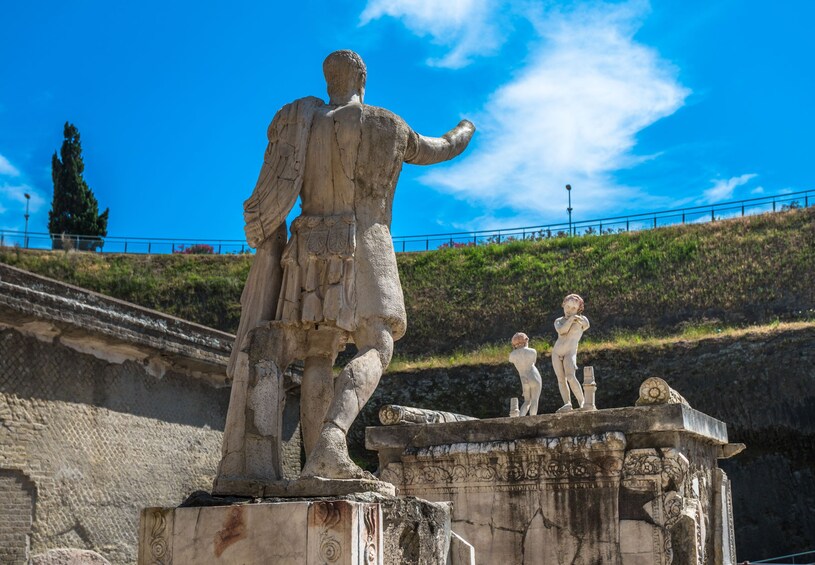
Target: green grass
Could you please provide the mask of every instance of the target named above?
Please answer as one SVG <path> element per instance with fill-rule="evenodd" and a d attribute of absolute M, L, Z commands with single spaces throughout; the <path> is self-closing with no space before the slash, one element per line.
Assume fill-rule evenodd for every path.
<path fill-rule="evenodd" d="M 239 297 L 251 263 L 251 256 L 241 255 L 224 256 L 202 255 L 125 255 L 65 252 L 25 251 L 17 249 L 0 249 L 0 261 L 27 270 L 85 288 L 226 331 L 235 331 L 240 315 Z"/>
<path fill-rule="evenodd" d="M 622 350 L 640 347 L 652 349 L 674 345 L 678 343 L 730 337 L 765 335 L 808 328 L 815 328 L 815 318 L 794 322 L 783 322 L 776 320 L 768 324 L 742 327 L 727 327 L 720 324 L 705 323 L 688 326 L 675 335 L 661 335 L 645 334 L 628 331 L 621 331 L 606 339 L 595 339 L 587 338 L 581 341 L 580 352 L 585 353 L 606 349 Z M 396 354 L 387 370 L 394 373 L 466 366 L 500 365 L 507 363 L 511 347 L 508 342 L 499 344 L 485 344 L 472 350 L 460 350 L 447 354 L 428 355 L 420 357 Z M 542 357 L 550 354 L 555 335 L 542 337 L 532 337 L 530 344 Z"/>
<path fill-rule="evenodd" d="M 428 355 L 460 356 L 460 351 L 489 351 L 487 344 L 505 344 L 516 330 L 535 336 L 553 336 L 552 321 L 561 314 L 560 303 L 564 296 L 575 291 L 584 297 L 591 326 L 585 341 L 638 340 L 703 331 L 707 327 L 737 328 L 755 324 L 808 319 L 815 308 L 815 207 L 706 224 L 669 227 L 635 233 L 528 241 L 397 255 L 408 315 L 408 333 L 397 345 L 397 353 L 415 359 Z M 151 256 L 25 251 L 4 248 L 0 250 L 0 261 L 233 333 L 240 315 L 239 297 L 253 257 L 245 255 L 161 255 Z"/>

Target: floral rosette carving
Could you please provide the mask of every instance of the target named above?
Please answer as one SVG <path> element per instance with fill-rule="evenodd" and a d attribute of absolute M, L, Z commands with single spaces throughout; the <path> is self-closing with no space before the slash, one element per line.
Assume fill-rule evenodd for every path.
<path fill-rule="evenodd" d="M 662 459 L 656 451 L 652 449 L 645 449 L 641 450 L 631 450 L 626 454 L 624 462 L 623 471 L 626 476 L 643 475 L 654 475 L 662 473 Z"/>
<path fill-rule="evenodd" d="M 342 547 L 340 542 L 334 537 L 323 531 L 321 538 L 320 551 L 321 558 L 330 563 L 338 562 L 342 554 Z"/>

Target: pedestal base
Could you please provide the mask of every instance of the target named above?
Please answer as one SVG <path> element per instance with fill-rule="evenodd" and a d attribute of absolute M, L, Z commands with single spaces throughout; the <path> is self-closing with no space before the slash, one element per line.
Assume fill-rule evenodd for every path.
<path fill-rule="evenodd" d="M 306 499 L 253 503 L 233 498 L 223 498 L 198 493 L 178 508 L 147 508 L 142 511 L 139 535 L 139 564 L 186 565 L 245 565 L 273 563 L 277 565 L 398 565 L 447 563 L 450 546 L 450 506 L 445 503 L 431 503 L 420 499 L 388 497 L 370 493 L 343 500 Z M 457 559 L 458 553 L 450 555 L 452 565 L 467 564 L 471 562 Z"/>

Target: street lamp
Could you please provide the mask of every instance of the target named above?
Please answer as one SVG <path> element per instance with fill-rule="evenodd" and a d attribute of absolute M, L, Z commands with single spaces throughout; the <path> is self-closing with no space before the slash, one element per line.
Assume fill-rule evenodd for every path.
<path fill-rule="evenodd" d="M 568 214 L 569 230 L 569 235 L 572 236 L 572 211 L 573 209 L 571 205 L 571 190 L 572 188 L 570 184 L 566 184 L 565 188 L 566 188 L 568 196 L 568 206 L 567 210 Z"/>
<path fill-rule="evenodd" d="M 30 193 L 23 193 L 26 200 L 26 211 L 24 216 L 25 220 L 24 243 L 24 248 L 28 249 L 28 224 L 30 215 L 29 213 Z"/>

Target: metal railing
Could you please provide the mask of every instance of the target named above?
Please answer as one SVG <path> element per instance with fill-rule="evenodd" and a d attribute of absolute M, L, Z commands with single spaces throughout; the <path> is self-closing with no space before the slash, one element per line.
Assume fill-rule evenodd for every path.
<path fill-rule="evenodd" d="M 764 563 L 780 565 L 815 565 L 815 550 L 811 550 L 809 551 L 780 556 L 763 560 L 749 561 L 744 563 L 753 564 Z"/>
<path fill-rule="evenodd" d="M 392 237 L 396 252 L 411 252 L 450 247 L 462 247 L 522 240 L 617 233 L 642 230 L 679 224 L 709 222 L 736 217 L 796 208 L 805 208 L 815 204 L 815 189 L 709 205 L 578 221 L 501 229 Z M 187 238 L 97 237 L 0 230 L 0 247 L 16 246 L 37 249 L 73 249 L 111 253 L 162 254 L 174 253 L 239 254 L 252 252 L 244 240 L 218 240 Z"/>
<path fill-rule="evenodd" d="M 648 229 L 678 224 L 708 222 L 761 213 L 815 205 L 815 189 L 791 193 L 702 206 L 697 206 L 588 220 L 494 230 L 487 230 L 412 236 L 397 236 L 393 238 L 396 252 L 424 251 L 444 247 L 462 247 L 493 243 L 504 243 L 509 241 L 618 233 Z"/>

